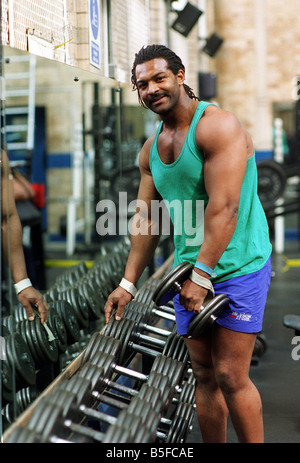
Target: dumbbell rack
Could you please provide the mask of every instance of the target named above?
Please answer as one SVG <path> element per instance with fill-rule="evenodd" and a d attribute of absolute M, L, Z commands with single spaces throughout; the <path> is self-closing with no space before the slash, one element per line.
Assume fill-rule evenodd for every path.
<path fill-rule="evenodd" d="M 87 368 L 89 361 L 88 352 L 91 353 L 92 345 L 98 335 L 101 336 L 105 334 L 103 329 L 98 332 L 95 332 L 85 349 L 77 355 L 75 359 L 65 368 L 38 397 L 16 420 L 5 432 L 2 439 L 4 443 L 10 440 L 10 439 L 18 429 L 25 429 L 29 426 L 28 424 L 41 405 L 45 401 L 49 399 L 53 396 L 53 392 L 63 384 L 72 380 L 75 381 L 78 376 L 80 376 L 82 368 L 86 366 Z M 144 355 L 157 358 L 153 361 L 158 361 L 160 357 L 164 357 L 162 350 L 159 347 L 162 342 L 154 339 L 154 348 L 147 346 L 147 342 L 142 346 L 138 346 L 131 341 L 131 347 L 127 353 L 126 363 L 129 364 L 134 357 L 134 347 Z M 156 438 L 170 442 L 178 439 L 182 441 L 182 435 L 179 433 L 176 434 L 175 429 L 180 428 L 179 417 L 175 420 L 171 421 L 166 418 L 162 417 L 162 421 L 167 427 L 168 431 L 155 431 Z M 122 366 L 116 366 L 116 370 L 113 376 L 106 378 L 106 381 L 110 381 L 116 389 L 122 390 L 132 395 L 132 399 L 138 400 L 140 392 L 126 387 L 127 386 L 118 385 L 117 381 L 120 375 L 125 373 L 131 375 L 130 371 L 126 373 L 126 369 Z M 185 417 L 185 425 L 190 425 L 194 411 L 193 399 L 193 395 L 189 398 L 190 404 L 186 404 L 186 408 L 182 413 Z M 170 267 L 173 260 L 172 254 L 165 263 L 151 278 L 152 281 L 159 280 Z M 136 372 L 132 375 L 145 383 L 143 386 L 150 387 L 148 383 L 148 377 L 142 374 Z M 180 387 L 178 383 L 173 391 L 173 401 L 177 401 L 176 396 Z M 101 397 L 109 403 L 114 403 L 114 399 L 106 396 L 107 398 Z M 107 443 L 109 441 L 104 439 L 110 439 L 109 434 L 105 438 L 104 434 L 100 440 Z M 155 382 L 159 381 L 160 372 L 155 372 Z M 165 351 L 168 349 L 170 353 L 170 346 L 166 342 Z M 184 362 L 178 361 L 180 365 L 184 363 L 186 368 L 186 356 Z M 188 379 L 193 389 L 193 379 Z M 112 427 L 113 419 L 107 418 Z M 95 410 L 96 415 L 101 416 L 101 412 Z M 140 435 L 141 443 L 146 437 L 141 435 Z M 114 339 L 114 332 L 112 331 L 110 337 Z M 153 439 L 153 430 L 151 437 L 147 436 L 148 439 Z M 91 411 L 88 413 L 92 413 L 90 407 L 86 407 Z M 127 420 L 126 422 L 128 426 L 128 417 L 125 417 Z M 124 347 L 123 349 L 123 357 L 125 354 Z M 144 336 L 143 338 L 144 342 L 147 336 Z M 98 391 L 94 391 L 95 396 Z M 76 428 L 76 423 L 72 425 Z M 55 298 L 57 298 L 57 293 L 56 291 Z M 168 320 L 168 316 L 166 313 L 166 317 Z M 118 323 L 118 327 L 122 326 Z M 184 407 L 182 403 L 180 407 Z M 122 409 L 123 405 L 119 405 Z M 122 432 L 120 428 L 118 432 Z M 59 439 L 59 435 L 55 437 Z M 94 441 L 97 441 L 96 436 Z M 84 403 L 82 407 L 86 406 Z M 166 424 L 168 421 L 168 427 Z M 128 336 L 127 343 L 129 340 Z M 125 439 L 124 435 L 122 438 Z M 141 425 L 139 427 L 141 430 Z"/>

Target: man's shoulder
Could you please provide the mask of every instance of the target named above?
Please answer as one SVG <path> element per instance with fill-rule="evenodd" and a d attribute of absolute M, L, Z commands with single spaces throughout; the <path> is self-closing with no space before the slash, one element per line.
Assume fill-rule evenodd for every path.
<path fill-rule="evenodd" d="M 150 154 L 152 145 L 155 138 L 155 134 L 153 134 L 147 139 L 142 147 L 142 148 L 139 155 L 139 164 L 140 168 L 143 168 L 147 170 L 150 170 Z"/>
<path fill-rule="evenodd" d="M 241 123 L 235 115 L 231 112 L 220 108 L 214 105 L 209 105 L 205 110 L 204 114 L 199 121 L 197 125 L 196 132 L 196 138 L 198 134 L 202 140 L 207 137 L 208 138 L 212 136 L 224 136 L 228 135 L 233 134 L 242 129 Z"/>

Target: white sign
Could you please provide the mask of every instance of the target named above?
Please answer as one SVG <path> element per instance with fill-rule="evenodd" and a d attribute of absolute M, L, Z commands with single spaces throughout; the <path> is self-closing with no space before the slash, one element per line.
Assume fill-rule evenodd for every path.
<path fill-rule="evenodd" d="M 89 41 L 90 59 L 90 63 L 97 68 L 100 69 L 101 65 L 100 42 L 100 9 L 99 0 L 89 0 Z"/>

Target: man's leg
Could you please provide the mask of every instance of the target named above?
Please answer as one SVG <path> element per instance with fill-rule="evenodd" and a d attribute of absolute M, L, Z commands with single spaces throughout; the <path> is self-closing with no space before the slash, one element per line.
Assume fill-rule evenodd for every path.
<path fill-rule="evenodd" d="M 195 396 L 196 408 L 197 416 L 202 437 L 204 443 L 226 443 L 228 409 L 222 393 L 215 379 L 215 375 L 211 355 L 211 335 L 205 335 L 198 339 L 190 339 L 184 338 L 189 352 L 192 367 L 196 381 Z"/>
<path fill-rule="evenodd" d="M 216 381 L 223 393 L 226 403 L 228 407 L 232 422 L 240 442 L 249 443 L 262 443 L 264 438 L 263 428 L 262 405 L 260 395 L 256 387 L 250 379 L 249 374 L 250 365 L 256 337 L 256 334 L 248 333 L 243 333 L 227 329 L 215 324 L 214 328 L 212 348 L 212 356 Z"/>
<path fill-rule="evenodd" d="M 211 334 L 203 336 L 198 339 L 185 339 L 190 355 L 192 366 L 197 383 L 195 394 L 198 420 L 204 442 L 226 442 L 227 418 L 228 409 L 240 443 L 241 442 L 263 442 L 263 432 L 262 409 L 260 396 L 256 388 L 249 378 L 249 371 L 256 335 L 232 331 L 215 324 Z"/>

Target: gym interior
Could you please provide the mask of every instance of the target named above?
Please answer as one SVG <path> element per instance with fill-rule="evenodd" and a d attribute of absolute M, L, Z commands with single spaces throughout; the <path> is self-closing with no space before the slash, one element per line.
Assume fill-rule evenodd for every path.
<path fill-rule="evenodd" d="M 300 146 L 300 50 L 299 46 L 300 12 L 298 2 L 277 0 L 275 9 L 270 2 L 243 0 L 212 0 L 176 1 L 67 0 L 41 1 L 6 0 L 1 2 L 1 145 L 9 159 L 10 170 L 1 174 L 2 183 L 8 182 L 11 174 L 15 184 L 15 200 L 22 227 L 22 242 L 28 275 L 34 287 L 42 293 L 50 308 L 47 332 L 37 319 L 31 324 L 17 300 L 11 274 L 11 263 L 1 253 L 1 411 L 0 433 L 2 443 L 102 443 L 201 444 L 202 440 L 196 416 L 194 393 L 195 384 L 186 349 L 176 331 L 172 302 L 158 303 L 161 286 L 169 290 L 174 248 L 171 227 L 161 238 L 154 255 L 138 283 L 138 294 L 129 305 L 136 317 L 105 325 L 103 304 L 122 278 L 130 246 L 130 226 L 135 210 L 140 178 L 137 158 L 145 140 L 155 132 L 159 119 L 140 104 L 130 82 L 131 68 L 135 53 L 145 44 L 164 43 L 181 55 L 186 64 L 188 80 L 201 99 L 212 102 L 236 114 L 250 133 L 255 144 L 258 178 L 258 193 L 268 221 L 272 246 L 272 278 L 266 306 L 262 333 L 258 335 L 251 362 L 250 374 L 262 397 L 265 443 L 300 443 L 299 375 L 300 341 L 299 283 L 300 279 L 300 204 L 299 200 Z M 228 420 L 228 443 L 238 443 L 232 423 Z M 208 330 L 213 322 L 210 315 L 206 321 Z"/>

